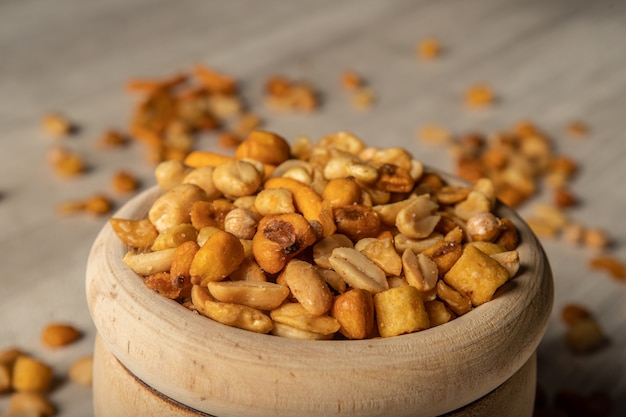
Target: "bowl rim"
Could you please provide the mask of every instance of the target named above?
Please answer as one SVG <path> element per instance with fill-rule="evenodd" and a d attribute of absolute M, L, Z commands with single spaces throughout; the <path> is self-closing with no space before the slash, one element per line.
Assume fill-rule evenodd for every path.
<path fill-rule="evenodd" d="M 495 212 L 512 220 L 520 235 L 519 253 L 523 269 L 490 301 L 446 324 L 415 333 L 388 338 L 357 340 L 306 341 L 286 339 L 229 327 L 192 312 L 175 301 L 167 299 L 148 289 L 137 275 L 123 264 L 122 258 L 128 249 L 117 237 L 107 222 L 96 238 L 89 257 L 86 278 L 87 301 L 92 319 L 103 341 L 123 365 L 144 382 L 173 399 L 200 411 L 215 415 L 275 416 L 278 405 L 288 415 L 333 415 L 342 407 L 356 409 L 359 415 L 374 415 L 382 409 L 394 415 L 407 415 L 409 409 L 421 409 L 428 415 L 436 415 L 456 409 L 490 392 L 516 372 L 531 357 L 546 329 L 553 301 L 553 282 L 549 264 L 541 245 L 528 226 L 515 211 L 498 202 Z M 114 217 L 135 219 L 145 217 L 151 204 L 163 192 L 157 185 L 138 194 L 115 213 Z M 309 392 L 294 402 L 289 397 L 294 386 L 306 387 Z M 453 176 L 431 169 L 450 184 L 466 184 Z M 185 363 L 196 372 L 193 376 L 184 375 Z M 305 399 L 310 397 L 325 399 L 307 405 Z M 384 390 L 367 379 L 383 380 Z M 260 391 L 269 397 L 260 405 L 258 398 Z"/>

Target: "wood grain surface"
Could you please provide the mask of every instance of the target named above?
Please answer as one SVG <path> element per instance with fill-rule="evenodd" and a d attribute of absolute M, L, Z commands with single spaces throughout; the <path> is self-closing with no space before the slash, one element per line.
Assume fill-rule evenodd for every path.
<path fill-rule="evenodd" d="M 582 203 L 569 213 L 574 220 L 608 230 L 614 242 L 609 251 L 626 262 L 626 224 L 623 220 L 626 203 L 626 146 L 623 139 L 626 128 L 626 2 L 618 0 L 500 1 L 496 0 L 388 1 L 215 1 L 115 0 L 92 2 L 76 0 L 0 0 L 0 349 L 16 345 L 53 365 L 59 382 L 50 396 L 63 417 L 91 415 L 92 403 L 89 389 L 66 382 L 67 369 L 74 358 L 92 351 L 95 333 L 85 301 L 84 274 L 90 246 L 106 219 L 83 216 L 60 217 L 56 212 L 57 204 L 103 191 L 120 205 L 130 197 L 110 192 L 109 179 L 117 169 L 128 169 L 142 179 L 144 187 L 153 186 L 152 165 L 144 161 L 144 149 L 136 142 L 121 150 L 98 151 L 93 144 L 105 128 L 126 128 L 132 101 L 122 86 L 132 76 L 165 76 L 202 62 L 238 77 L 251 108 L 264 119 L 264 127 L 292 139 L 300 133 L 315 137 L 338 130 L 351 130 L 373 146 L 404 146 L 429 165 L 450 171 L 454 168 L 448 150 L 416 141 L 415 129 L 426 123 L 439 123 L 456 132 L 505 130 L 521 119 L 531 119 L 552 135 L 557 150 L 579 161 L 581 170 L 571 186 Z M 587 267 L 593 251 L 545 238 L 544 245 L 555 275 L 555 307 L 548 331 L 538 350 L 538 380 L 550 395 L 565 388 L 585 395 L 602 390 L 613 397 L 613 416 L 626 416 L 626 284 Z M 314 114 L 275 113 L 263 105 L 263 81 L 276 72 L 312 82 L 323 94 L 322 107 Z M 602 349 L 590 355 L 571 355 L 564 341 L 565 327 L 559 317 L 560 307 L 573 301 L 589 307 L 611 341 Z M 46 160 L 48 152 L 57 143 L 84 154 L 90 169 L 84 176 L 70 180 L 57 177 Z M 378 99 L 370 111 L 354 110 L 338 81 L 340 73 L 349 67 L 364 75 Z M 44 348 L 39 341 L 40 328 L 49 321 L 70 321 L 85 332 L 82 340 L 68 348 L 53 350 Z M 50 111 L 63 112 L 81 127 L 77 134 L 60 142 L 47 136 L 41 129 L 41 118 Z M 465 108 L 462 101 L 464 89 L 478 81 L 490 84 L 499 98 L 493 107 L 476 111 Z M 427 36 L 437 37 L 445 47 L 442 58 L 427 63 L 415 58 L 415 44 Z M 570 120 L 583 120 L 590 128 L 588 137 L 573 140 L 563 133 Z M 8 396 L 0 396 L 0 415 L 8 408 Z M 218 149 L 209 138 L 199 143 L 205 149 Z M 550 199 L 546 192 L 535 198 L 535 202 Z M 522 214 L 531 212 L 532 202 L 521 209 Z"/>

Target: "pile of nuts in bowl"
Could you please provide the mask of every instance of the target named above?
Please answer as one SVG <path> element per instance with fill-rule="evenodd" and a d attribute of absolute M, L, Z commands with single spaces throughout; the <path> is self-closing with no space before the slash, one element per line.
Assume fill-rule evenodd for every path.
<path fill-rule="evenodd" d="M 359 339 L 396 336 L 427 329 L 447 322 L 492 299 L 497 289 L 515 276 L 519 268 L 518 231 L 511 220 L 494 215 L 495 191 L 490 179 L 480 179 L 470 186 L 448 184 L 435 172 L 430 172 L 405 149 L 370 147 L 350 132 L 338 132 L 324 136 L 316 143 L 302 136 L 291 145 L 276 133 L 254 130 L 236 149 L 233 157 L 206 151 L 193 151 L 182 161 L 166 161 L 156 166 L 155 177 L 163 191 L 142 219 L 110 218 L 110 223 L 117 236 L 131 248 L 122 261 L 143 278 L 148 288 L 220 323 L 256 332 L 298 339 Z"/>

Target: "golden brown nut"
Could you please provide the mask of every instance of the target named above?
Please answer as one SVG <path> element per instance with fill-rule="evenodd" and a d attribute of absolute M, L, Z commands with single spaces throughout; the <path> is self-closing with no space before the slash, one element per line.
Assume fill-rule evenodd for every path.
<path fill-rule="evenodd" d="M 239 239 L 233 235 L 224 231 L 219 230 L 211 235 L 194 256 L 193 260 L 190 267 L 190 273 L 195 282 L 198 281 L 204 286 L 209 282 L 222 280 L 238 268 L 245 258 L 244 248 Z"/>
<path fill-rule="evenodd" d="M 44 345 L 50 347 L 61 347 L 72 343 L 79 339 L 82 335 L 82 333 L 72 325 L 63 323 L 52 323 L 45 326 L 41 334 L 41 340 Z"/>
<path fill-rule="evenodd" d="M 303 250 L 314 243 L 316 239 L 315 232 L 307 220 L 301 215 L 297 213 L 285 213 L 287 214 L 269 215 L 262 218 L 257 227 L 257 231 L 252 240 L 252 248 L 255 259 L 261 268 L 267 272 L 272 274 L 281 271 L 287 262 Z"/>
<path fill-rule="evenodd" d="M 290 148 L 288 143 L 285 139 L 274 133 L 263 131 L 252 131 L 244 141 L 239 145 L 235 151 L 235 157 L 239 159 L 248 158 L 254 159 L 266 164 L 274 165 L 278 165 L 286 160 L 290 158 Z"/>
<path fill-rule="evenodd" d="M 333 303 L 330 315 L 339 321 L 340 327 L 339 332 L 349 339 L 364 339 L 369 337 L 372 333 L 375 324 L 374 315 L 374 307 L 372 295 L 368 291 L 360 289 L 352 289 L 336 297 Z"/>
<path fill-rule="evenodd" d="M 333 214 L 337 228 L 337 232 L 348 236 L 351 240 L 356 241 L 364 238 L 377 236 L 380 230 L 380 220 L 377 213 L 371 207 L 363 205 L 351 205 L 347 206 L 337 207 L 333 209 Z"/>

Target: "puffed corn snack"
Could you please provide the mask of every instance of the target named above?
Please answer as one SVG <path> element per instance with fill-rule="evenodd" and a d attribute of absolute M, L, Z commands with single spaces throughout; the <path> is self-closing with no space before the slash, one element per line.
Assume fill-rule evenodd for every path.
<path fill-rule="evenodd" d="M 450 185 L 403 149 L 368 147 L 360 138 L 346 131 L 323 136 L 317 143 L 301 136 L 292 148 L 285 139 L 272 132 L 252 131 L 231 156 L 193 150 L 183 162 L 162 162 L 154 173 L 163 192 L 143 219 L 109 219 L 114 231 L 129 250 L 122 261 L 143 278 L 148 288 L 220 323 L 260 333 L 300 339 L 359 339 L 397 336 L 441 325 L 491 300 L 497 290 L 516 275 L 521 263 L 516 249 L 520 239 L 512 220 L 495 215 L 496 195 L 492 181 L 483 178 L 468 186 Z"/>

